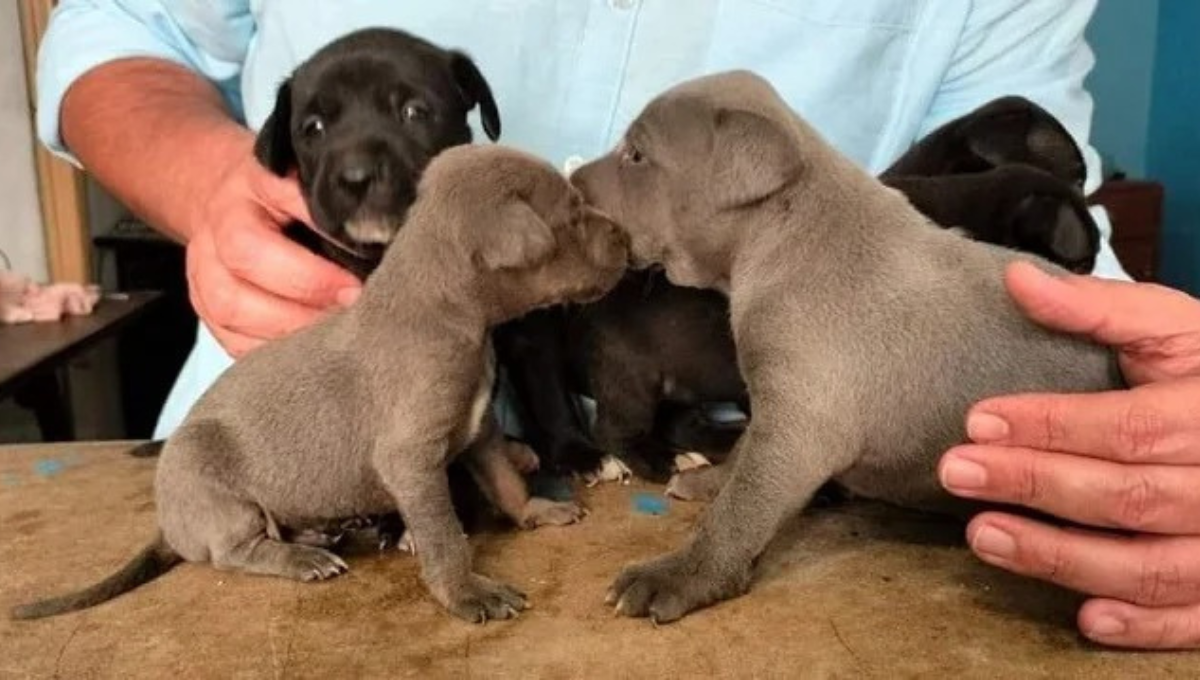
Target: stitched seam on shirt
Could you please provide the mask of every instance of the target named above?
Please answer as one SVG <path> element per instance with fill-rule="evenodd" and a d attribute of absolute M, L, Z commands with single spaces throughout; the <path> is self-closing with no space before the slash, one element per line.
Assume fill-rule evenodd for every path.
<path fill-rule="evenodd" d="M 611 110 L 605 133 L 605 140 L 613 139 L 613 130 L 619 110 L 623 94 L 626 88 L 626 83 L 632 50 L 640 19 L 643 4 L 639 2 L 634 8 L 634 16 L 626 37 L 626 44 L 620 68 L 621 76 L 610 106 Z"/>

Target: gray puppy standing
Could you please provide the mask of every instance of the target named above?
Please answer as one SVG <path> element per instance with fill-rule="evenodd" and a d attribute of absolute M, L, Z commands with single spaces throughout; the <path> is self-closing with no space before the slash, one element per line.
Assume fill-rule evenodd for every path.
<path fill-rule="evenodd" d="M 423 579 L 436 599 L 455 615 L 473 621 L 509 617 L 525 607 L 524 594 L 473 571 L 470 548 L 452 508 L 446 466 L 460 454 L 493 502 L 520 524 L 571 523 L 582 513 L 577 505 L 530 498 L 508 453 L 490 407 L 494 377 L 489 328 L 539 307 L 595 299 L 617 283 L 628 261 L 628 237 L 584 205 L 578 192 L 550 165 L 511 149 L 467 145 L 444 151 L 427 167 L 408 218 L 354 306 L 247 355 L 220 377 L 165 445 L 157 470 L 156 500 L 160 533 L 154 542 L 116 574 L 81 592 L 15 608 L 15 618 L 36 618 L 96 605 L 155 577 L 182 560 L 211 563 L 219 568 L 305 580 L 330 578 L 348 568 L 338 556 L 322 548 L 288 541 L 289 533 L 347 518 L 400 511 L 417 549 Z"/>
<path fill-rule="evenodd" d="M 1123 387 L 1113 353 L 1103 347 L 1047 331 L 1025 318 L 1010 300 L 1002 282 L 1006 265 L 1022 259 L 1056 274 L 1064 270 L 1029 255 L 973 241 L 934 226 L 895 191 L 886 188 L 830 146 L 784 102 L 768 82 L 749 72 L 729 72 L 685 82 L 654 99 L 631 125 L 618 148 L 572 175 L 588 200 L 629 231 L 635 263 L 661 263 L 675 284 L 716 289 L 728 294 L 739 366 L 748 385 L 754 416 L 732 453 L 730 476 L 683 550 L 622 570 L 606 598 L 619 613 L 666 622 L 749 590 L 753 564 L 785 521 L 801 510 L 821 484 L 833 479 L 855 494 L 912 507 L 955 512 L 969 509 L 943 492 L 935 476 L 940 453 L 965 440 L 964 415 L 973 403 L 988 396 L 1025 391 L 1081 392 Z"/>

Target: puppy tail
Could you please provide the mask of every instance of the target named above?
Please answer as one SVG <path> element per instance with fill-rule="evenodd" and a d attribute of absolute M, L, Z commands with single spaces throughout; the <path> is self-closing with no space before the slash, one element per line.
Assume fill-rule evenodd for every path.
<path fill-rule="evenodd" d="M 168 546 L 160 533 L 155 540 L 117 572 L 92 586 L 76 592 L 15 607 L 9 612 L 13 620 L 26 620 L 37 619 L 83 609 L 100 604 L 152 580 L 163 574 L 182 561 L 181 557 Z"/>

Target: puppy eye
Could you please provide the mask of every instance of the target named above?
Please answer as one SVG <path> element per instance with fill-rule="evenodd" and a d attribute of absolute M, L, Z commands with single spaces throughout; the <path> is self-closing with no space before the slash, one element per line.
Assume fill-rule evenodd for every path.
<path fill-rule="evenodd" d="M 414 100 L 406 103 L 402 109 L 402 118 L 407 122 L 419 122 L 427 120 L 430 116 L 430 109 L 422 102 Z"/>
<path fill-rule="evenodd" d="M 325 124 L 323 120 L 320 116 L 312 115 L 305 119 L 301 126 L 301 133 L 307 138 L 311 139 L 323 136 L 325 129 Z"/>

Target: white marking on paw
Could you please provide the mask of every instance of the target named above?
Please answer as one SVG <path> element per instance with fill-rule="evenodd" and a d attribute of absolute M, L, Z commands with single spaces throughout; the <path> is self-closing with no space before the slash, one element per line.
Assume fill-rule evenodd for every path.
<path fill-rule="evenodd" d="M 697 469 L 713 465 L 702 453 L 689 451 L 677 455 L 674 460 L 676 471 L 680 472 Z"/>
<path fill-rule="evenodd" d="M 583 479 L 587 487 L 592 487 L 605 482 L 619 482 L 626 485 L 630 483 L 633 475 L 631 470 L 620 460 L 612 456 L 605 456 L 602 460 L 599 468 L 595 471 L 584 474 Z"/>
<path fill-rule="evenodd" d="M 397 549 L 400 551 L 416 556 L 416 545 L 410 530 L 406 529 L 400 538 L 397 544 Z"/>

